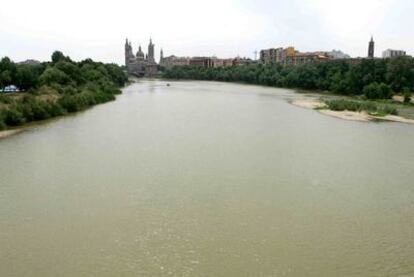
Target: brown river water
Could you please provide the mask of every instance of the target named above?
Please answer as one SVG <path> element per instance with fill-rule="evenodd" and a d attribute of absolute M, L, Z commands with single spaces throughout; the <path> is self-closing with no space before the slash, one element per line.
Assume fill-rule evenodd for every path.
<path fill-rule="evenodd" d="M 291 105 L 286 101 L 300 96 L 291 90 L 211 82 L 169 82 L 154 80 L 142 80 L 125 88 L 116 101 L 30 128 L 19 134 L 0 140 L 0 277 L 109 276 L 414 276 L 414 126 L 397 123 L 369 123 L 340 120 Z"/>

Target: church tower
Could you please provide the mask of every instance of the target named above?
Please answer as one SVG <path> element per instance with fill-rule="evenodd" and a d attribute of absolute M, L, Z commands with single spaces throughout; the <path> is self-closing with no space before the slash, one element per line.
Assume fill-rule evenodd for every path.
<path fill-rule="evenodd" d="M 368 57 L 368 58 L 372 59 L 374 58 L 375 48 L 375 43 L 373 39 L 373 37 L 371 37 L 371 41 L 369 42 Z"/>
<path fill-rule="evenodd" d="M 159 64 L 162 64 L 164 56 L 163 58 L 163 50 L 161 47 L 160 54 L 160 60 Z"/>
<path fill-rule="evenodd" d="M 128 55 L 129 51 L 129 44 L 128 39 L 126 39 L 125 46 L 125 64 L 127 67 L 129 59 Z"/>
<path fill-rule="evenodd" d="M 130 60 L 134 59 L 134 56 L 131 44 L 128 40 L 129 39 L 126 39 L 125 46 L 125 65 L 128 66 L 128 64 L 132 61 Z"/>
<path fill-rule="evenodd" d="M 150 37 L 150 42 L 148 46 L 148 62 L 155 63 L 154 52 L 154 43 L 153 45 L 152 40 Z"/>

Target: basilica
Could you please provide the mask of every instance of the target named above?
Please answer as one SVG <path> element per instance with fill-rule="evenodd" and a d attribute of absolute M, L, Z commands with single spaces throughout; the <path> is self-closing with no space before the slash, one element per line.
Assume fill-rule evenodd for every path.
<path fill-rule="evenodd" d="M 150 76 L 154 76 L 158 71 L 158 65 L 155 60 L 154 53 L 154 45 L 151 38 L 148 47 L 148 53 L 145 55 L 140 45 L 136 54 L 133 53 L 133 49 L 131 45 L 131 42 L 126 39 L 125 46 L 125 63 L 128 73 L 135 76 L 139 77 Z"/>

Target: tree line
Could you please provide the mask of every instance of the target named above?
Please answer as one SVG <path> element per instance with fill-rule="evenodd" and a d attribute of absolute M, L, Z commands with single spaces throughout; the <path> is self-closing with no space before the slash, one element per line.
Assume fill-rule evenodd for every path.
<path fill-rule="evenodd" d="M 93 105 L 106 102 L 115 99 L 115 95 L 120 93 L 120 89 L 127 81 L 127 76 L 120 66 L 113 64 L 106 64 L 87 59 L 77 63 L 59 51 L 55 51 L 52 55 L 51 62 L 45 62 L 37 64 L 18 64 L 5 57 L 0 60 L 0 89 L 13 84 L 25 92 L 22 93 L 8 94 L 0 93 L 0 130 L 8 127 L 20 125 L 30 121 L 41 120 L 81 110 Z"/>
<path fill-rule="evenodd" d="M 403 93 L 408 97 L 414 87 L 414 58 L 406 56 L 389 59 L 362 59 L 355 63 L 345 60 L 340 60 L 316 63 L 310 63 L 294 66 L 283 66 L 279 64 L 254 64 L 231 67 L 213 68 L 207 68 L 192 66 L 177 66 L 170 68 L 164 68 L 164 78 L 176 79 L 209 80 L 232 82 L 241 82 L 245 83 L 279 87 L 294 88 L 329 91 L 339 94 L 348 95 L 364 95 L 370 99 L 386 99 L 397 93 Z"/>

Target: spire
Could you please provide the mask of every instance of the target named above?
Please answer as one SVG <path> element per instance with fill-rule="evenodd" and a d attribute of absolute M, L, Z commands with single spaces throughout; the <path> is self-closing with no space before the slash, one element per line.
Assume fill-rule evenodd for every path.
<path fill-rule="evenodd" d="M 368 58 L 372 59 L 374 58 L 375 50 L 375 43 L 373 39 L 373 36 L 371 36 L 371 41 L 369 42 L 368 53 Z"/>

